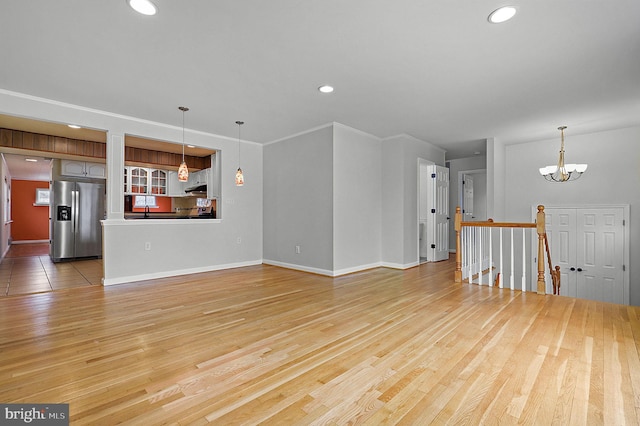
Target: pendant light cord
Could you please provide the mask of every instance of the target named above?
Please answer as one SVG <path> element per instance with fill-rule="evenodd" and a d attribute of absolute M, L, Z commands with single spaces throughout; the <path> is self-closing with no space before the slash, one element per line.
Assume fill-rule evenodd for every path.
<path fill-rule="evenodd" d="M 182 124 L 182 162 L 184 162 L 184 143 L 185 137 L 184 139 L 185 129 L 185 111 L 183 108 L 182 111 L 183 115 Z"/>
<path fill-rule="evenodd" d="M 243 121 L 236 121 L 236 123 L 238 126 L 238 167 L 239 169 L 241 164 L 240 157 L 240 151 L 241 133 L 241 125 L 245 124 L 244 123 Z"/>

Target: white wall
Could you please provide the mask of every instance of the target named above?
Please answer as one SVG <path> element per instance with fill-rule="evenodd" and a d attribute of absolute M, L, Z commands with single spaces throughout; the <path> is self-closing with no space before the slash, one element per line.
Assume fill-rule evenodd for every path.
<path fill-rule="evenodd" d="M 381 142 L 378 138 L 340 124 L 334 123 L 333 130 L 333 225 L 334 269 L 338 275 L 347 272 L 378 266 L 380 261 L 382 192 L 380 171 L 381 165 Z"/>
<path fill-rule="evenodd" d="M 382 216 L 382 264 L 393 267 L 406 268 L 419 264 L 418 238 L 418 157 L 430 161 L 437 165 L 444 166 L 445 151 L 427 142 L 419 140 L 408 135 L 400 135 L 382 140 L 382 195 L 383 199 Z"/>
<path fill-rule="evenodd" d="M 505 185 L 505 172 L 506 168 L 505 163 L 505 144 L 495 138 L 488 138 L 486 142 L 487 144 L 487 161 L 486 165 L 487 173 L 487 216 L 497 221 L 508 221 L 504 216 L 505 203 L 504 201 Z"/>
<path fill-rule="evenodd" d="M 264 218 L 263 222 L 264 236 L 264 262 L 331 275 L 334 268 L 333 261 L 333 125 L 328 125 L 264 146 Z M 295 253 L 295 246 L 300 246 L 300 254 Z"/>
<path fill-rule="evenodd" d="M 0 113 L 48 121 L 67 123 L 72 122 L 86 127 L 108 131 L 107 146 L 107 212 L 108 218 L 103 225 L 103 256 L 105 285 L 144 279 L 260 263 L 262 258 L 262 145 L 243 142 L 242 165 L 246 180 L 245 187 L 236 187 L 233 180 L 237 166 L 238 140 L 187 129 L 185 139 L 196 145 L 222 151 L 221 208 L 223 219 L 200 222 L 163 220 L 127 221 L 123 220 L 123 203 L 122 172 L 124 165 L 123 145 L 124 135 L 128 134 L 180 143 L 182 139 L 182 128 L 58 102 L 0 90 Z M 144 242 L 151 242 L 151 251 L 144 251 Z"/>
<path fill-rule="evenodd" d="M 630 304 L 640 305 L 640 187 L 640 126 L 623 129 L 580 135 L 573 135 L 567 131 L 565 141 L 566 163 L 588 163 L 588 170 L 578 181 L 564 183 L 550 183 L 543 179 L 538 172 L 539 167 L 557 163 L 560 142 L 558 138 L 530 143 L 504 146 L 504 154 L 506 171 L 504 183 L 505 215 L 508 221 L 523 222 L 531 222 L 531 206 L 539 204 L 558 206 L 567 205 L 630 204 L 630 263 L 627 267 L 630 273 Z M 502 155 L 497 151 L 496 160 Z"/>

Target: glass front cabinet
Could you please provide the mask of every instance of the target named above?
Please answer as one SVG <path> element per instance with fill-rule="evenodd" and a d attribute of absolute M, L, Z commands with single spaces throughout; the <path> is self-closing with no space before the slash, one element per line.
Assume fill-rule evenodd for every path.
<path fill-rule="evenodd" d="M 138 194 L 161 195 L 167 195 L 167 171 L 158 169 L 154 169 L 139 167 L 124 167 L 124 190 L 125 194 Z"/>

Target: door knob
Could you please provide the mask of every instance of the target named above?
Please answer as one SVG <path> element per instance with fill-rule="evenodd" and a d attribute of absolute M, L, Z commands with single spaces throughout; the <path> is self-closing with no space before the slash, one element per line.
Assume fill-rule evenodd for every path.
<path fill-rule="evenodd" d="M 573 266 L 572 268 L 571 266 L 570 271 L 575 271 L 576 270 Z"/>

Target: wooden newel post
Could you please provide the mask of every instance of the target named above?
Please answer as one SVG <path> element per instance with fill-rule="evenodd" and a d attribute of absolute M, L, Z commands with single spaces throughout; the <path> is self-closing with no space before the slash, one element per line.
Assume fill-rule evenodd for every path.
<path fill-rule="evenodd" d="M 456 266 L 454 274 L 454 282 L 461 283 L 462 281 L 462 275 L 461 238 L 461 228 L 462 216 L 461 209 L 458 205 L 456 208 L 454 222 L 454 227 L 456 235 Z"/>
<path fill-rule="evenodd" d="M 544 207 L 543 205 L 537 205 L 536 227 L 538 238 L 538 257 L 537 262 L 538 266 L 537 293 L 542 295 L 546 294 L 546 292 L 544 262 L 544 249 L 546 229 Z"/>

